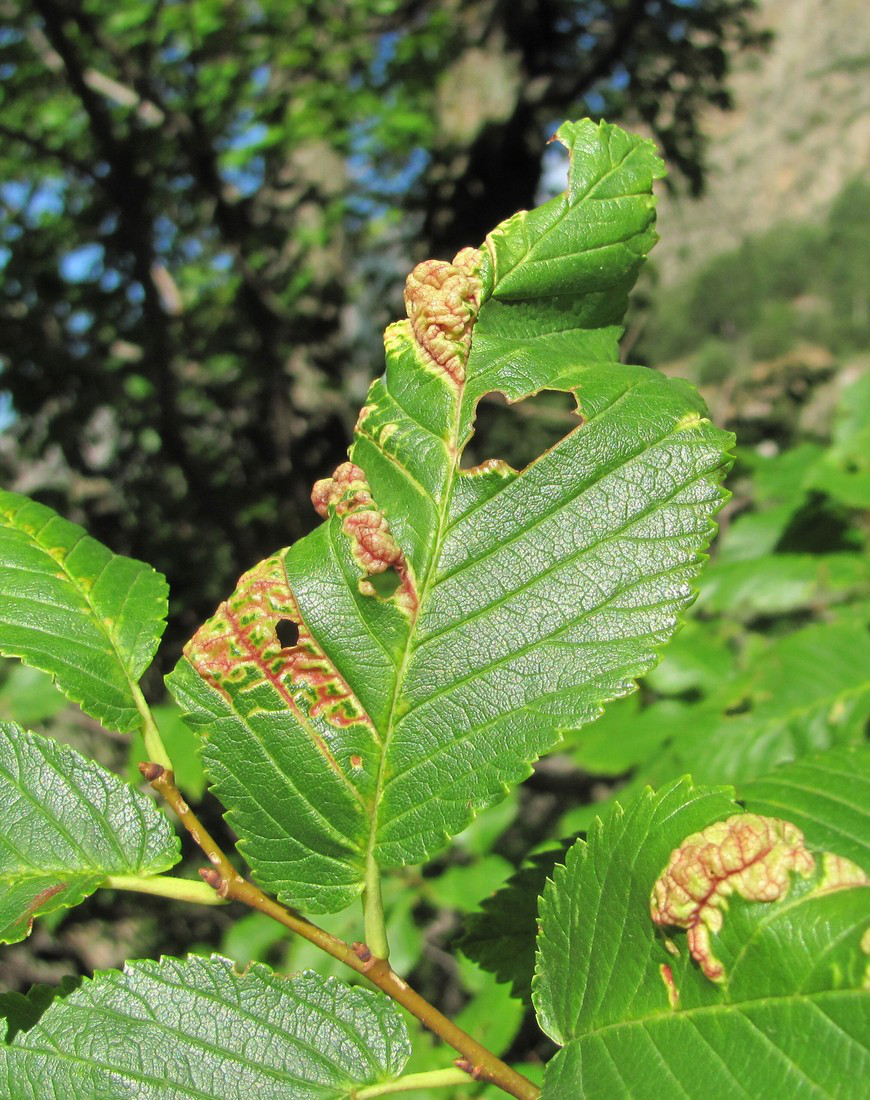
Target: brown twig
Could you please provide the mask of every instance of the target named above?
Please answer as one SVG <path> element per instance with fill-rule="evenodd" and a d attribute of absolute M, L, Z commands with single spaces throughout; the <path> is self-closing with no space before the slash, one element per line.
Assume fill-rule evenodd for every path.
<path fill-rule="evenodd" d="M 444 1015 L 396 974 L 386 959 L 375 957 L 364 943 L 348 944 L 309 921 L 300 914 L 269 897 L 253 883 L 241 876 L 190 808 L 175 784 L 172 772 L 153 762 L 139 763 L 141 774 L 172 808 L 185 828 L 213 865 L 200 870 L 201 877 L 222 898 L 239 901 L 277 921 L 368 979 L 383 992 L 401 1005 L 460 1054 L 456 1064 L 474 1079 L 491 1083 L 518 1100 L 535 1100 L 540 1094 L 538 1087 L 498 1058 Z"/>

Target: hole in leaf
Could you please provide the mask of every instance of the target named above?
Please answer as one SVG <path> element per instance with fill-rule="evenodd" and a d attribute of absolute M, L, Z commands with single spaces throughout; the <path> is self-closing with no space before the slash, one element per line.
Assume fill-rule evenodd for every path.
<path fill-rule="evenodd" d="M 394 594 L 401 583 L 401 578 L 395 567 L 391 566 L 381 573 L 375 574 L 369 574 L 365 579 L 374 591 L 375 596 L 384 599 L 390 598 Z"/>
<path fill-rule="evenodd" d="M 477 408 L 474 433 L 462 456 L 462 468 L 467 469 L 479 464 L 489 458 L 499 458 L 515 469 L 520 470 L 551 448 L 582 423 L 573 393 L 545 390 L 511 406 L 502 393 L 492 392 L 482 397 Z"/>
<path fill-rule="evenodd" d="M 280 619 L 276 625 L 276 634 L 279 642 L 284 649 L 289 649 L 294 647 L 298 643 L 299 633 L 299 629 L 296 623 L 289 619 Z"/>

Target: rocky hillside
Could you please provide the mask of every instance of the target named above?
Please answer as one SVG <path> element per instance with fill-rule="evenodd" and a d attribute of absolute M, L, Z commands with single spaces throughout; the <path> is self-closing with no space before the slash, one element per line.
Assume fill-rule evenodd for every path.
<path fill-rule="evenodd" d="M 822 216 L 847 180 L 870 170 L 870 20 L 863 0 L 760 0 L 760 22 L 776 36 L 767 55 L 751 55 L 738 62 L 732 83 L 736 110 L 711 113 L 706 126 L 710 137 L 708 189 L 701 201 L 662 196 L 659 209 L 660 242 L 655 251 L 655 261 L 665 283 L 690 273 L 714 253 L 732 248 L 748 234 L 762 231 L 784 219 L 806 220 Z"/>

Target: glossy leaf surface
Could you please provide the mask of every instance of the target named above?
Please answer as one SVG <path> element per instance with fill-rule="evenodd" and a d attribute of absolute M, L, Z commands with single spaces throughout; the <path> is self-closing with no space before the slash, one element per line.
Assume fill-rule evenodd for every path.
<path fill-rule="evenodd" d="M 193 1097 L 215 1100 L 347 1100 L 361 1087 L 392 1079 L 400 1073 L 410 1052 L 406 1029 L 397 1009 L 383 996 L 308 973 L 281 979 L 259 963 L 239 975 L 230 960 L 217 957 L 128 962 L 123 972 L 103 971 L 51 1005 L 36 1023 L 0 1049 L 0 1094 L 23 1100 L 56 1100 L 60 1097 L 110 1097 L 114 1100 L 188 1100 Z"/>
<path fill-rule="evenodd" d="M 740 801 L 752 812 L 785 818 L 795 823 L 813 847 L 829 850 L 853 861 L 870 874 L 870 745 L 830 749 L 826 752 L 802 757 L 739 787 Z"/>
<path fill-rule="evenodd" d="M 0 652 L 51 674 L 61 692 L 106 726 L 125 732 L 137 727 L 141 716 L 137 705 L 138 681 L 153 657 L 164 628 L 167 605 L 167 587 L 164 578 L 151 567 L 133 559 L 119 556 L 47 507 L 15 493 L 0 491 Z"/>
<path fill-rule="evenodd" d="M 721 895 L 721 926 L 708 937 L 722 975 L 711 981 L 690 953 L 691 937 L 680 927 L 657 927 L 651 920 L 651 890 L 675 849 L 714 821 L 733 820 L 734 808 L 724 792 L 680 781 L 655 794 L 648 791 L 624 809 L 618 806 L 574 847 L 545 890 L 541 906 L 538 963 L 534 997 L 541 1025 L 565 1048 L 548 1065 L 542 1097 L 660 1096 L 666 1089 L 691 1098 L 713 1095 L 730 1098 L 775 1094 L 858 1098 L 870 1067 L 866 1038 L 870 1021 L 870 994 L 864 989 L 868 958 L 863 948 L 870 919 L 870 887 L 859 870 L 801 847 L 802 870 L 784 872 L 785 889 L 768 901 L 748 901 L 737 892 Z M 749 822 L 752 815 L 737 814 L 736 821 Z"/>
<path fill-rule="evenodd" d="M 169 684 L 204 739 L 203 760 L 259 882 L 293 904 L 316 911 L 339 910 L 359 894 L 371 863 L 388 868 L 422 861 L 529 773 L 531 761 L 557 744 L 563 732 L 596 718 L 604 702 L 628 692 L 674 630 L 710 536 L 728 437 L 710 426 L 693 391 L 652 371 L 616 363 L 620 320 L 641 259 L 654 240 L 651 184 L 662 168 L 650 145 L 611 126 L 583 122 L 559 130 L 572 158 L 567 192 L 539 209 L 518 214 L 494 230 L 480 249 L 465 249 L 451 263 L 430 261 L 415 268 L 405 290 L 409 317 L 386 330 L 387 374 L 373 384 L 357 424 L 349 462 L 314 487 L 313 501 L 327 522 L 301 541 L 255 568 L 190 643 Z M 460 462 L 481 396 L 495 389 L 515 401 L 544 389 L 574 392 L 581 415 L 575 430 L 519 473 L 496 459 L 465 471 Z M 299 639 L 285 645 L 276 634 L 281 620 L 293 623 Z"/>
<path fill-rule="evenodd" d="M 180 858 L 179 843 L 167 818 L 157 809 L 151 800 L 105 769 L 55 741 L 24 731 L 10 723 L 0 723 L 0 941 L 10 943 L 27 937 L 34 917 L 60 908 L 75 906 L 96 890 L 108 876 L 152 876 L 170 869 Z"/>

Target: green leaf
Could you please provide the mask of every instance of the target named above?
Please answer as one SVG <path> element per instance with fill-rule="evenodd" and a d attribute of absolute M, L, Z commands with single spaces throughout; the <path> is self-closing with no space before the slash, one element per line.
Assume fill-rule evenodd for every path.
<path fill-rule="evenodd" d="M 499 225 L 480 249 L 464 249 L 451 264 L 433 261 L 417 266 L 405 288 L 409 319 L 387 329 L 387 374 L 373 384 L 357 424 L 349 462 L 314 487 L 313 501 L 326 522 L 304 539 L 255 568 L 188 645 L 168 684 L 203 739 L 203 761 L 257 881 L 294 906 L 322 912 L 344 908 L 362 889 L 372 866 L 394 868 L 424 860 L 528 774 L 532 760 L 599 713 L 604 702 L 630 692 L 675 628 L 711 533 L 729 437 L 708 425 L 695 392 L 650 370 L 615 363 L 620 322 L 640 261 L 654 239 L 651 185 L 662 169 L 649 143 L 587 120 L 559 131 L 573 156 L 567 194 Z M 460 462 L 481 396 L 496 389 L 515 401 L 544 389 L 574 392 L 583 416 L 576 429 L 519 473 L 497 460 L 463 471 Z M 275 631 L 280 620 L 292 620 L 300 638 L 284 648 Z"/>
<path fill-rule="evenodd" d="M 465 933 L 457 944 L 465 954 L 484 969 L 493 973 L 499 982 L 510 983 L 513 996 L 530 1004 L 532 981 L 534 974 L 538 903 L 548 878 L 557 864 L 563 862 L 571 842 L 565 841 L 562 845 L 534 855 L 508 880 L 504 887 L 481 903 L 480 912 L 470 914 L 465 920 Z"/>
<path fill-rule="evenodd" d="M 748 467 L 752 474 L 752 491 L 755 498 L 760 504 L 788 504 L 796 511 L 804 501 L 807 493 L 807 473 L 815 468 L 825 450 L 817 443 L 802 442 L 775 455 L 760 453 L 757 449 L 737 447 L 737 457 L 739 463 Z"/>
<path fill-rule="evenodd" d="M 794 518 L 801 500 L 795 500 L 741 513 L 729 526 L 717 544 L 716 561 L 720 564 L 744 561 L 757 561 L 761 558 L 776 554 L 776 549 Z M 736 575 L 741 576 L 739 569 Z"/>
<path fill-rule="evenodd" d="M 144 563 L 117 555 L 48 508 L 15 493 L 0 491 L 0 652 L 51 674 L 63 694 L 105 725 L 126 733 L 140 724 L 138 680 L 151 661 L 164 628 L 167 605 L 167 588 L 164 578 Z"/>
<path fill-rule="evenodd" d="M 57 987 L 40 984 L 31 987 L 26 994 L 12 992 L 0 994 L 0 1016 L 6 1021 L 5 1041 L 10 1042 L 18 1032 L 27 1030 L 37 1022 L 45 1011 L 57 997 L 63 997 L 79 986 L 81 979 L 77 977 L 66 976 Z"/>
<path fill-rule="evenodd" d="M 865 510 L 870 508 L 870 429 L 867 422 L 870 415 L 870 376 L 865 372 L 843 391 L 834 432 L 833 444 L 816 466 L 808 471 L 807 485 L 825 493 L 848 507 Z"/>
<path fill-rule="evenodd" d="M 574 743 L 568 751 L 577 765 L 589 774 L 617 776 L 649 759 L 654 752 L 684 729 L 689 728 L 695 736 L 699 727 L 699 708 L 671 699 L 659 700 L 653 705 L 641 709 L 633 696 L 613 703 L 601 718 L 573 738 Z"/>
<path fill-rule="evenodd" d="M 654 794 L 648 790 L 624 809 L 616 802 L 604 820 L 595 819 L 585 841 L 577 841 L 568 854 L 564 867 L 557 867 L 543 895 L 539 911 L 538 957 L 533 996 L 542 1029 L 556 1041 L 564 1044 L 589 1029 L 622 1020 L 663 986 L 654 962 L 658 953 L 654 927 L 649 916 L 649 898 L 653 883 L 672 852 L 685 837 L 738 810 L 727 788 L 696 788 L 683 779 Z"/>
<path fill-rule="evenodd" d="M 747 619 L 762 615 L 777 615 L 849 598 L 855 592 L 866 592 L 870 581 L 870 567 L 864 554 L 842 552 L 826 554 L 771 554 L 746 560 L 731 560 L 714 563 L 707 572 L 699 595 L 698 608 L 706 612 L 726 613 L 734 617 Z"/>
<path fill-rule="evenodd" d="M 0 722 L 0 942 L 12 943 L 27 937 L 34 917 L 78 904 L 111 876 L 152 876 L 167 870 L 179 861 L 179 843 L 167 818 L 156 809 L 152 801 L 109 772 L 64 745 L 22 730 L 13 724 Z"/>
<path fill-rule="evenodd" d="M 690 619 L 668 647 L 663 661 L 646 676 L 645 683 L 660 695 L 680 695 L 691 692 L 707 695 L 715 692 L 727 677 L 734 658 L 725 638 L 720 635 L 709 621 L 700 623 L 695 619 Z"/>
<path fill-rule="evenodd" d="M 103 971 L 51 1005 L 37 1022 L 0 1050 L 0 1093 L 22 1100 L 55 1100 L 59 1097 L 134 1097 L 138 1100 L 189 1100 L 194 1097 L 216 1100 L 348 1100 L 357 1088 L 388 1080 L 400 1074 L 409 1054 L 408 1036 L 398 1011 L 386 997 L 310 973 L 282 979 L 258 963 L 239 975 L 230 960 L 217 957 L 128 962 L 123 972 Z"/>
<path fill-rule="evenodd" d="M 710 853 L 715 837 L 732 836 L 738 826 L 753 829 L 761 819 L 737 813 L 723 791 L 692 787 L 685 779 L 654 794 L 649 790 L 623 810 L 619 805 L 572 849 L 545 889 L 540 911 L 539 956 L 533 997 L 541 1024 L 564 1048 L 547 1066 L 542 1098 L 623 1096 L 654 1097 L 666 1090 L 688 1097 L 807 1096 L 856 1098 L 861 1095 L 870 1067 L 866 1038 L 870 1021 L 870 995 L 863 991 L 869 959 L 862 947 L 870 920 L 870 882 L 859 886 L 860 871 L 809 851 L 789 833 L 744 896 L 741 884 L 724 900 L 739 867 Z M 663 871 L 693 851 L 697 859 L 691 874 L 712 874 L 715 890 L 681 873 L 679 880 L 722 918 L 719 927 L 710 922 L 706 954 L 683 928 L 659 929 L 651 919 L 651 891 Z M 747 900 L 753 888 L 776 883 L 778 890 L 769 901 Z M 743 838 L 736 849 L 750 868 L 761 864 Z M 728 820 L 703 836 L 694 850 L 689 846 L 698 833 L 727 815 Z"/>
<path fill-rule="evenodd" d="M 858 746 L 831 749 L 822 753 L 801 757 L 764 776 L 741 785 L 739 789 L 740 800 L 750 812 L 788 819 L 800 828 L 810 846 L 836 853 L 856 863 L 870 875 L 870 747 L 866 743 Z"/>
<path fill-rule="evenodd" d="M 425 893 L 440 907 L 452 908 L 461 912 L 468 911 L 503 884 L 513 871 L 511 864 L 498 854 L 490 854 L 466 864 L 449 866 L 440 876 L 425 879 L 423 886 Z"/>

